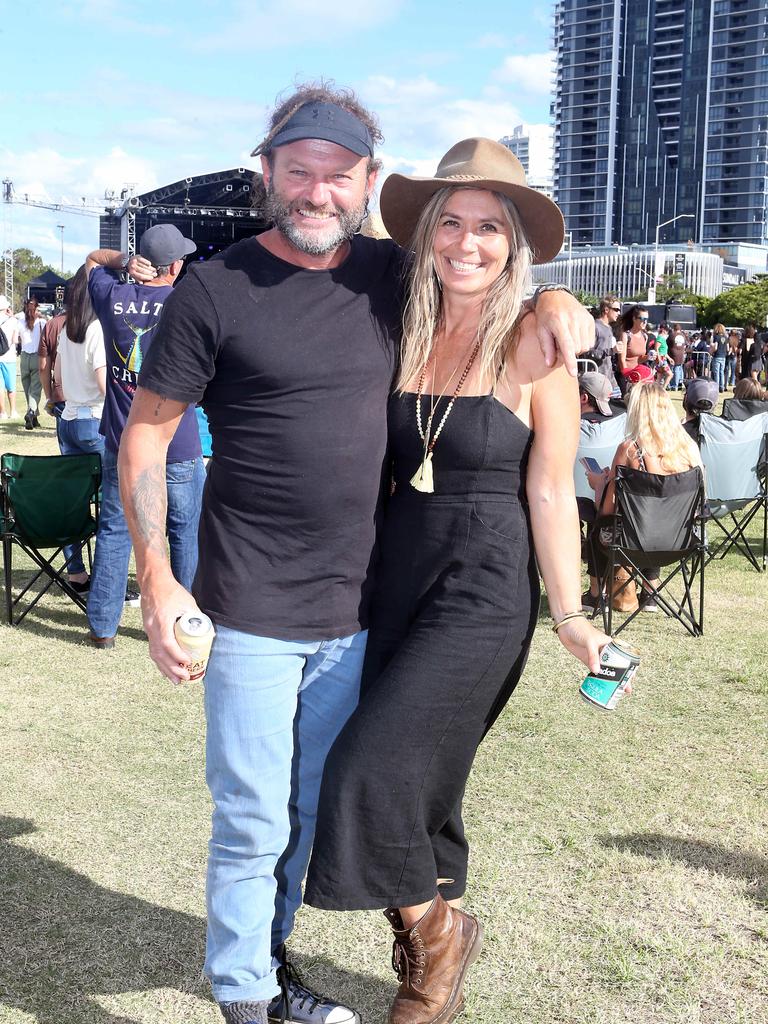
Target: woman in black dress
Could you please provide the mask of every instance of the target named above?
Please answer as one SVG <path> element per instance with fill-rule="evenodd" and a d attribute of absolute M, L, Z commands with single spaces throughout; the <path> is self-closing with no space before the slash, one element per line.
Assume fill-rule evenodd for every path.
<path fill-rule="evenodd" d="M 455 145 L 442 160 L 435 180 L 389 176 L 381 195 L 382 218 L 393 239 L 413 249 L 399 380 L 388 410 L 393 489 L 387 509 L 360 704 L 339 737 L 326 763 L 314 851 L 305 894 L 306 903 L 337 910 L 385 908 L 395 934 L 395 965 L 401 984 L 389 1015 L 391 1024 L 446 1024 L 462 1011 L 464 974 L 481 949 L 482 927 L 458 906 L 466 885 L 468 847 L 462 826 L 461 801 L 477 747 L 508 700 L 523 670 L 538 613 L 540 568 L 561 643 L 594 670 L 605 638 L 581 614 L 579 523 L 572 476 L 579 428 L 578 385 L 562 365 L 546 366 L 531 317 L 519 318 L 531 262 L 551 260 L 563 244 L 563 218 L 553 202 L 526 186 L 521 164 L 504 146 L 486 139 L 471 139 Z"/>

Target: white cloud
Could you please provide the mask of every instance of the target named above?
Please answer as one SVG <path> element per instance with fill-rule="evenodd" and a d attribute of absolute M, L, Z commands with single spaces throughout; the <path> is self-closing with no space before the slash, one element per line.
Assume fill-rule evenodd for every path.
<path fill-rule="evenodd" d="M 23 202 L 27 196 L 32 201 L 81 205 L 83 197 L 89 202 L 103 197 L 105 189 L 119 189 L 126 183 L 135 183 L 138 192 L 155 187 L 161 182 L 153 161 L 116 146 L 90 157 L 67 157 L 52 148 L 46 147 L 18 153 L 0 148 L 0 163 L 13 184 L 17 202 Z"/>
<path fill-rule="evenodd" d="M 538 53 L 508 56 L 504 61 L 501 67 L 496 70 L 493 75 L 494 80 L 503 84 L 515 86 L 519 92 L 530 95 L 549 95 L 552 91 L 552 73 L 554 66 L 554 53 L 550 51 L 545 53 Z"/>
<path fill-rule="evenodd" d="M 421 75 L 412 79 L 399 79 L 382 75 L 373 75 L 366 80 L 365 87 L 366 100 L 376 108 L 389 107 L 432 102 L 448 94 L 448 90 L 425 75 Z"/>

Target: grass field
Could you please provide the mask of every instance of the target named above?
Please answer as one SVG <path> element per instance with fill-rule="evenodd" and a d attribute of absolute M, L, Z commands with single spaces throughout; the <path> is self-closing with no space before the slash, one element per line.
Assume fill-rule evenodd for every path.
<path fill-rule="evenodd" d="M 486 947 L 468 982 L 466 1020 L 499 1024 L 763 1024 L 768 1021 L 768 779 L 766 749 L 768 578 L 732 555 L 708 569 L 704 638 L 694 640 L 660 614 L 641 616 L 625 635 L 644 655 L 635 694 L 612 715 L 592 711 L 577 698 L 580 667 L 561 650 L 543 618 L 523 682 L 479 754 L 467 793 L 466 818 L 473 851 L 468 906 L 486 922 Z M 85 617 L 62 597 L 48 596 L 20 628 L 0 627 L 0 772 L 0 1021 L 12 1024 L 213 1023 L 221 1019 L 201 977 L 204 943 L 204 868 L 210 809 L 203 774 L 203 730 L 200 687 L 173 688 L 158 675 L 148 657 L 138 610 L 126 610 L 116 650 L 104 653 L 87 647 Z M 292 945 L 300 966 L 317 986 L 358 1007 L 366 1024 L 383 1022 L 394 989 L 385 919 L 378 913 L 336 915 L 303 909 Z M 0 425 L 2 451 L 54 452 L 55 436 L 46 417 L 46 429 L 26 433 L 19 424 Z"/>

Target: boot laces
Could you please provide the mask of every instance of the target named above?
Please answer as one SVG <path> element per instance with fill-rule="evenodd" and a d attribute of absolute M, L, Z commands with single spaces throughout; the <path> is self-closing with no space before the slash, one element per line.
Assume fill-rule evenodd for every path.
<path fill-rule="evenodd" d="M 411 987 L 411 977 L 413 973 L 413 985 L 420 984 L 424 972 L 425 956 L 422 943 L 419 937 L 404 937 L 396 936 L 393 943 L 392 956 L 392 967 L 397 976 L 399 981 L 407 987 Z"/>
<path fill-rule="evenodd" d="M 318 1006 L 326 1001 L 325 997 L 308 988 L 304 983 L 299 972 L 295 967 L 292 962 L 286 959 L 276 970 L 277 980 L 282 993 L 281 1008 L 281 1024 L 292 1021 L 293 1017 L 291 1007 L 295 1002 L 301 1010 L 306 1008 L 311 1012 Z"/>

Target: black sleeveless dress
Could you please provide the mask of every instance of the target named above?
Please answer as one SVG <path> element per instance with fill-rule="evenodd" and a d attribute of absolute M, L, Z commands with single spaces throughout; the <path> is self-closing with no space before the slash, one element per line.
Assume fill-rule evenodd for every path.
<path fill-rule="evenodd" d="M 314 848 L 305 891 L 305 902 L 326 909 L 344 910 L 410 906 L 433 898 L 436 879 L 451 879 L 439 891 L 448 900 L 464 894 L 468 852 L 461 816 L 461 801 L 478 745 L 508 700 L 523 670 L 538 613 L 539 587 L 525 496 L 525 475 L 533 435 L 517 416 L 492 396 L 458 397 L 436 444 L 433 457 L 435 494 L 419 493 L 409 483 L 424 454 L 416 423 L 414 394 L 395 395 L 389 401 L 389 436 L 395 489 L 387 507 L 359 706 L 337 739 L 325 766 Z M 422 412 L 425 423 L 430 397 L 424 396 Z M 444 404 L 433 418 L 438 423 Z"/>

